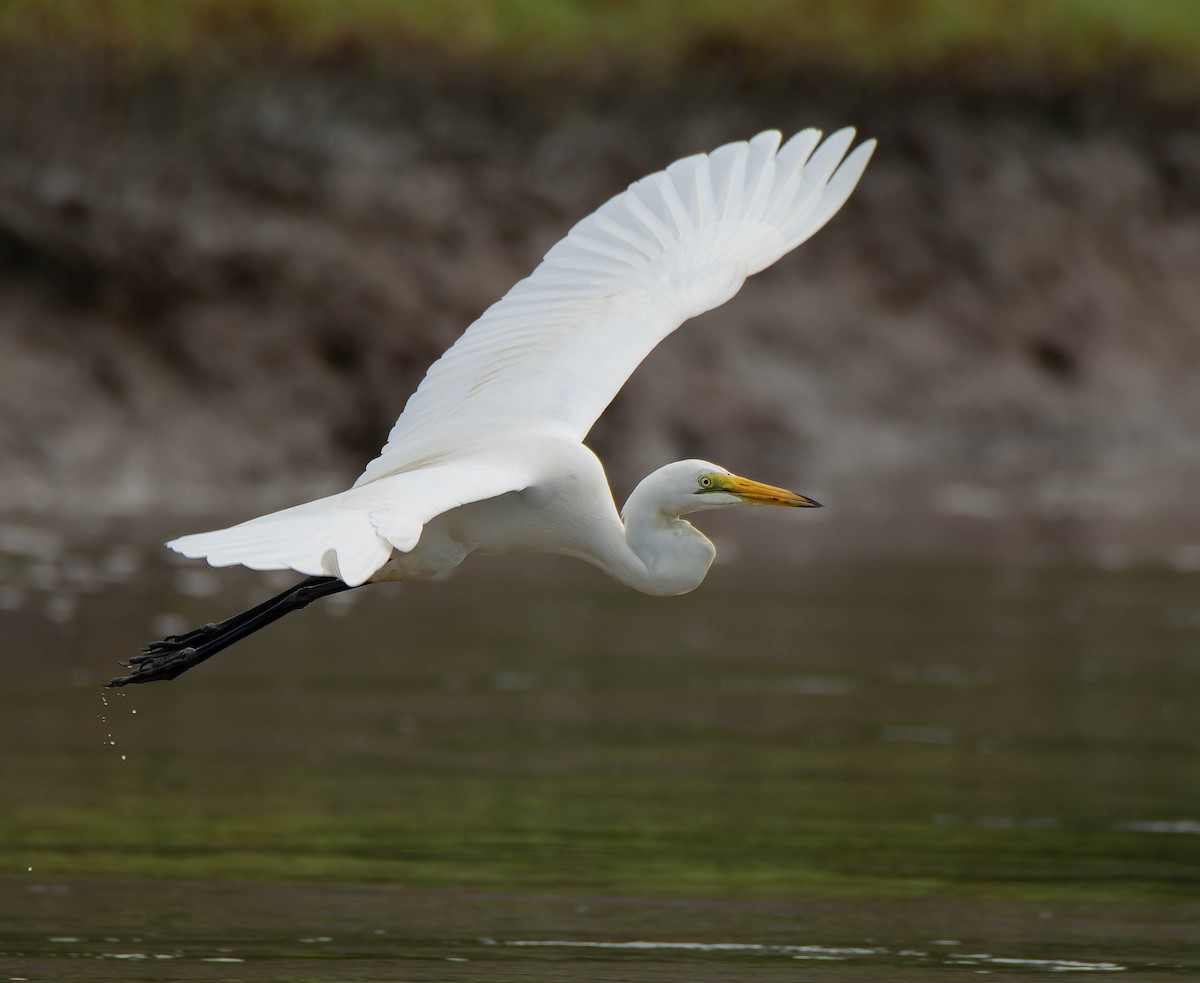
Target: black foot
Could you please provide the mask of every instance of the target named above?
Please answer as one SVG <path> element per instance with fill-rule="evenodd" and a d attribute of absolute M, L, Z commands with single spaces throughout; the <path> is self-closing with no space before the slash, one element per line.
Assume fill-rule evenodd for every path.
<path fill-rule="evenodd" d="M 142 648 L 142 654 L 149 655 L 178 651 L 190 645 L 200 644 L 210 640 L 221 633 L 223 627 L 214 623 L 209 623 L 187 632 L 168 636 L 161 640 L 152 642 Z M 136 658 L 130 662 L 137 662 Z"/>
<path fill-rule="evenodd" d="M 108 688 L 161 680 L 171 680 L 231 645 L 289 613 L 302 608 L 318 598 L 349 589 L 345 583 L 333 577 L 308 577 L 275 597 L 217 624 L 207 624 L 191 631 L 168 636 L 145 646 L 140 654 L 121 664 L 132 671 L 127 675 L 114 678 L 107 683 Z"/>
<path fill-rule="evenodd" d="M 109 688 L 160 680 L 171 680 L 205 659 L 195 648 L 172 646 L 169 650 L 157 652 L 147 652 L 133 657 L 122 665 L 133 670 L 130 674 L 112 679 L 105 685 Z"/>

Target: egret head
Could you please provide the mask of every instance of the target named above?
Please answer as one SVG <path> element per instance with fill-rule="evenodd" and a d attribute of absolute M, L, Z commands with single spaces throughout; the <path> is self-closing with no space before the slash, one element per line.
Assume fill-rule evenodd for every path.
<path fill-rule="evenodd" d="M 698 511 L 734 505 L 766 505 L 815 508 L 821 503 L 792 491 L 738 476 L 715 464 L 700 460 L 689 460 L 670 464 L 653 473 L 642 483 L 663 511 L 679 516 Z"/>

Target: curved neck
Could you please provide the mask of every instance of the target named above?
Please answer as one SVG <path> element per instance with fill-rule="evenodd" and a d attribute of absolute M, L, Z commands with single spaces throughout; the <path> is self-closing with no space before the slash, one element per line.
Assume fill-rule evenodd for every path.
<path fill-rule="evenodd" d="M 678 511 L 659 501 L 652 491 L 647 493 L 640 485 L 630 497 L 622 512 L 622 524 L 614 524 L 613 534 L 603 545 L 593 542 L 586 558 L 614 578 L 644 593 L 661 596 L 670 596 L 686 593 L 698 587 L 706 575 L 715 556 L 715 548 L 703 534 L 688 522 L 678 517 Z"/>

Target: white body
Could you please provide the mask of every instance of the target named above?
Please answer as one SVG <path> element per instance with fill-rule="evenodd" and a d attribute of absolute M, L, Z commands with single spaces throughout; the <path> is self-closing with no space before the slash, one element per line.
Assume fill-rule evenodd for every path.
<path fill-rule="evenodd" d="M 348 584 L 433 576 L 454 567 L 469 553 L 541 552 L 576 556 L 647 594 L 679 594 L 697 587 L 712 563 L 713 545 L 679 516 L 700 509 L 749 502 L 785 505 L 815 504 L 799 495 L 740 479 L 705 461 L 676 462 L 642 481 L 619 516 L 600 462 L 581 442 L 594 422 L 647 353 L 682 322 L 733 297 L 747 276 L 770 265 L 822 227 L 848 198 L 868 162 L 874 141 L 865 142 L 846 158 L 854 133 L 843 129 L 821 144 L 819 132 L 807 129 L 781 146 L 777 131 L 683 160 L 636 183 L 573 228 L 530 275 L 481 316 L 431 369 L 395 424 L 383 451 L 348 491 L 217 531 L 182 537 L 167 545 L 189 557 L 205 557 L 213 566 L 236 565 L 339 577 Z"/>
<path fill-rule="evenodd" d="M 587 447 L 552 433 L 524 437 L 518 444 L 500 448 L 515 457 L 535 457 L 544 475 L 536 485 L 445 511 L 425 524 L 420 540 L 410 552 L 394 551 L 384 566 L 371 578 L 376 581 L 405 580 L 434 576 L 454 567 L 473 551 L 485 554 L 541 553 L 571 556 L 592 563 L 614 578 L 647 594 L 672 595 L 688 592 L 700 584 L 716 553 L 710 541 L 679 517 L 688 502 L 672 515 L 638 509 L 633 495 L 635 521 L 627 525 L 617 510 L 600 461 Z M 676 549 L 644 550 L 659 534 L 669 537 Z M 706 462 L 694 462 L 705 471 L 720 470 Z"/>

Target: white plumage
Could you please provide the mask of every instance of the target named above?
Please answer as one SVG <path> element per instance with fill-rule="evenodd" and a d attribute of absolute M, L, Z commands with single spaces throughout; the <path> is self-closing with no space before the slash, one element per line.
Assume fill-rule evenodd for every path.
<path fill-rule="evenodd" d="M 214 566 L 236 565 L 338 577 L 348 585 L 429 575 L 454 565 L 470 552 L 546 551 L 580 556 L 639 589 L 674 594 L 698 585 L 711 561 L 711 547 L 692 543 L 680 552 L 677 526 L 657 530 L 649 515 L 692 529 L 677 517 L 695 509 L 752 501 L 812 505 L 800 495 L 787 500 L 761 492 L 790 493 L 738 479 L 708 462 L 685 462 L 662 469 L 643 482 L 618 518 L 601 466 L 580 442 L 638 364 L 682 322 L 731 299 L 748 276 L 772 264 L 821 228 L 849 198 L 875 146 L 868 140 L 848 155 L 855 132 L 845 128 L 821 143 L 818 130 L 804 130 L 782 145 L 775 130 L 682 160 L 635 183 L 579 223 L 547 253 L 540 265 L 483 314 L 433 366 L 400 415 L 383 449 L 350 490 L 218 531 L 185 536 L 167 544 L 187 557 L 204 557 Z M 724 487 L 699 487 L 706 476 Z"/>

